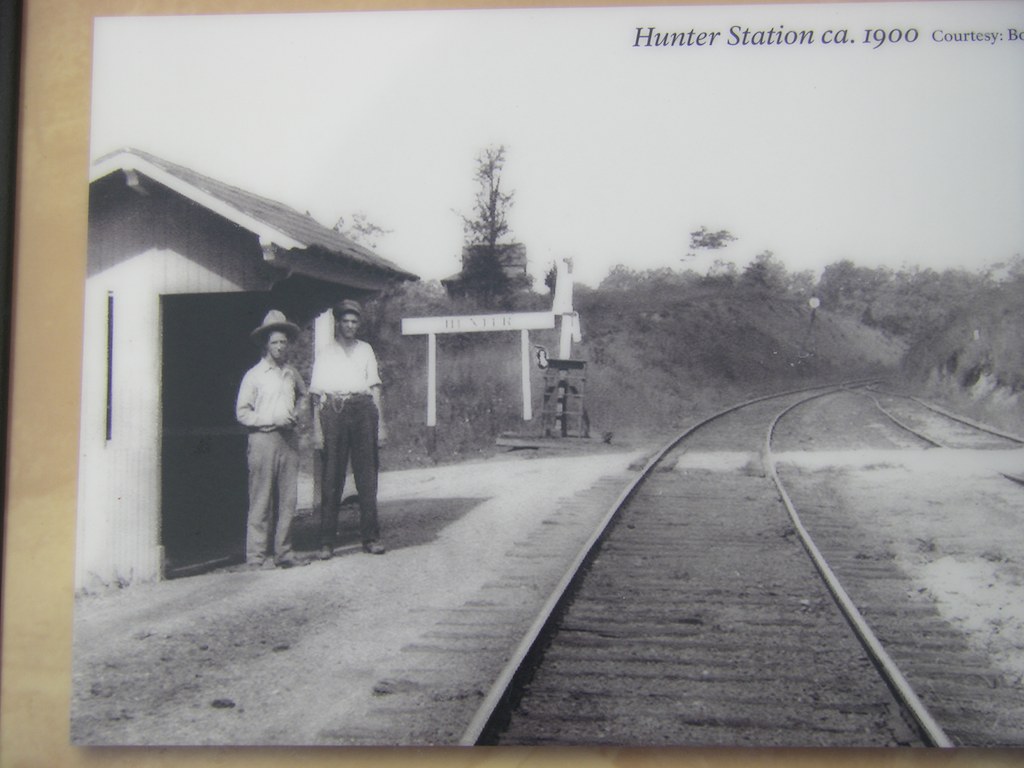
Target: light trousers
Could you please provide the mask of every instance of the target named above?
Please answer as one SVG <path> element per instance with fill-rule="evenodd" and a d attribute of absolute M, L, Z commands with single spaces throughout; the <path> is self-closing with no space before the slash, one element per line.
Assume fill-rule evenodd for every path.
<path fill-rule="evenodd" d="M 273 555 L 276 561 L 288 557 L 292 554 L 292 526 L 296 510 L 299 460 L 297 435 L 291 430 L 276 430 L 271 432 L 253 432 L 248 435 L 249 501 L 246 552 L 247 562 L 260 562 L 270 554 L 271 534 L 273 530 Z"/>

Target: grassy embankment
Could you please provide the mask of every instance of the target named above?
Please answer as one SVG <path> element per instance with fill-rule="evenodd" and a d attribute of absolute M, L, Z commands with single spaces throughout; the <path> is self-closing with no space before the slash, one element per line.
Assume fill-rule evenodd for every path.
<path fill-rule="evenodd" d="M 652 285 L 619 290 L 579 289 L 576 302 L 584 338 L 573 350 L 573 356 L 587 361 L 586 399 L 593 442 L 609 435 L 613 445 L 627 445 L 667 435 L 724 405 L 773 390 L 876 373 L 893 374 L 905 350 L 899 342 L 852 319 L 817 310 L 813 323 L 807 301 L 741 287 L 689 287 Z M 521 417 L 519 333 L 438 336 L 438 424 L 432 433 L 426 426 L 426 338 L 400 336 L 402 317 L 482 313 L 486 310 L 448 300 L 438 288 L 429 284 L 409 287 L 371 306 L 365 335 L 377 348 L 384 380 L 391 441 L 381 460 L 392 468 L 492 454 L 497 436 L 503 432 L 540 433 L 538 418 L 525 424 Z M 530 343 L 544 346 L 552 357 L 557 356 L 558 340 L 556 331 L 533 331 Z M 531 371 L 534 415 L 540 414 L 544 372 L 535 367 Z M 516 310 L 539 311 L 550 305 L 547 297 L 529 296 Z"/>
<path fill-rule="evenodd" d="M 906 356 L 905 373 L 911 386 L 924 389 L 927 395 L 967 415 L 1024 436 L 1024 411 L 1021 394 L 1024 389 L 1024 279 L 1019 278 L 994 287 L 977 301 L 957 313 L 948 324 L 935 329 L 912 347 Z"/>

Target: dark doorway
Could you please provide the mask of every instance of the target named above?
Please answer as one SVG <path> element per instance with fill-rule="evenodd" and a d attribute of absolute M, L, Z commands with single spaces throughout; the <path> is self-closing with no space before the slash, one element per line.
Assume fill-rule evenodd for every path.
<path fill-rule="evenodd" d="M 260 324 L 268 308 L 269 295 L 258 293 L 225 293 L 162 296 L 162 424 L 161 537 L 165 558 L 164 577 L 172 578 L 243 560 L 248 500 L 246 451 L 247 433 L 235 420 L 235 402 L 242 375 L 258 360 L 260 352 L 250 341 L 249 333 Z"/>

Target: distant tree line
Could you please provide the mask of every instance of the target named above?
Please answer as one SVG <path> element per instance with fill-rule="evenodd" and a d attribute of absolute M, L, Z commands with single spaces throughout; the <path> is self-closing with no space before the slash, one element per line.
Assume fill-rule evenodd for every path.
<path fill-rule="evenodd" d="M 894 270 L 884 267 L 872 268 L 858 267 L 847 259 L 825 267 L 817 289 L 823 303 L 841 312 L 855 316 L 866 324 L 915 340 L 944 325 L 956 314 L 983 300 L 985 295 L 1000 284 L 1020 281 L 1024 274 L 1024 262 L 1018 256 L 1008 265 L 999 265 L 977 272 L 960 269 L 937 270 L 915 267 Z"/>
<path fill-rule="evenodd" d="M 978 270 L 954 269 L 863 267 L 846 258 L 826 266 L 818 279 L 812 270 L 790 271 L 772 250 L 763 250 L 741 269 L 731 260 L 717 257 L 703 275 L 691 269 L 660 268 L 640 271 L 621 264 L 612 268 L 596 289 L 596 293 L 624 295 L 637 306 L 644 306 L 648 298 L 677 298 L 681 289 L 698 289 L 706 291 L 753 291 L 791 299 L 819 298 L 822 310 L 850 316 L 867 325 L 904 338 L 912 343 L 943 326 L 994 289 L 1015 285 L 1024 288 L 1024 257 L 1018 255 L 1007 261 Z M 501 256 L 516 245 L 508 218 L 516 196 L 503 182 L 507 148 L 500 145 L 485 148 L 476 157 L 474 179 L 477 188 L 471 213 L 457 212 L 464 228 L 464 254 L 460 279 L 461 295 L 469 301 L 467 308 L 534 309 L 541 297 L 532 291 L 532 277 L 505 269 Z M 703 226 L 689 234 L 689 248 L 683 263 L 700 253 L 714 253 L 739 239 L 727 229 L 714 230 Z M 356 213 L 348 219 L 340 218 L 334 229 L 371 248 L 389 231 L 370 221 L 363 213 Z M 553 293 L 556 273 L 553 264 L 544 276 L 544 285 Z"/>
<path fill-rule="evenodd" d="M 717 258 L 703 275 L 689 269 L 662 268 L 647 270 L 636 270 L 621 264 L 613 267 L 597 288 L 597 292 L 657 293 L 684 288 L 767 292 L 778 296 L 804 300 L 817 296 L 823 310 L 851 316 L 868 326 L 914 341 L 943 326 L 974 303 L 983 301 L 987 293 L 1002 286 L 1018 285 L 1024 288 L 1024 257 L 1018 255 L 1009 260 L 974 271 L 959 268 L 942 270 L 916 267 L 863 267 L 846 258 L 828 265 L 817 280 L 811 270 L 790 272 L 772 251 L 764 250 L 741 270 L 731 261 Z M 737 239 L 726 230 L 712 231 L 702 227 L 691 234 L 689 257 L 699 250 L 717 250 Z"/>

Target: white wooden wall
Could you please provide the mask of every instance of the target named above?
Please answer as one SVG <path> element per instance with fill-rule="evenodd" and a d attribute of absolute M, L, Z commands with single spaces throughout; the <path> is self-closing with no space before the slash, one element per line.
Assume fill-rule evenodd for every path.
<path fill-rule="evenodd" d="M 160 516 L 161 490 L 160 459 L 161 334 L 160 295 L 167 294 L 239 291 L 241 287 L 180 254 L 164 250 L 151 250 L 90 277 L 86 284 L 75 590 L 80 591 L 161 577 Z M 113 382 L 113 411 L 112 440 L 106 440 L 107 293 L 114 295 Z"/>

